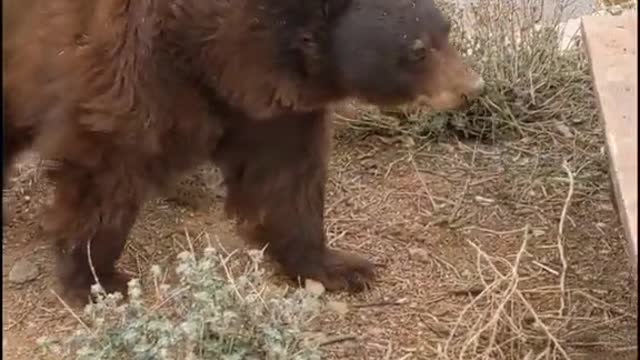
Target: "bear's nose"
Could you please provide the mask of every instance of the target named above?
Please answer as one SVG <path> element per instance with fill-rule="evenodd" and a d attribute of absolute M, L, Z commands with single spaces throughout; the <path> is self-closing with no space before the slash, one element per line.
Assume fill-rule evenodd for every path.
<path fill-rule="evenodd" d="M 424 43 L 421 39 L 417 39 L 412 43 L 410 51 L 410 57 L 412 61 L 421 61 L 425 59 L 426 55 L 426 47 Z"/>

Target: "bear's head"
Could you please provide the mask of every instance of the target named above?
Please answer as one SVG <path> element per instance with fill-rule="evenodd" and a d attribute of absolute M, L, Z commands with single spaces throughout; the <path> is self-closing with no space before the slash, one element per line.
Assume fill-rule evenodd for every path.
<path fill-rule="evenodd" d="M 432 0 L 176 0 L 176 3 L 191 3 L 193 8 L 181 12 L 192 16 L 185 23 L 189 29 L 180 41 L 183 45 L 189 41 L 202 60 L 194 67 L 207 69 L 210 85 L 228 102 L 256 118 L 267 118 L 291 111 L 305 111 L 323 109 L 331 102 L 353 97 L 378 105 L 395 105 L 421 99 L 437 110 L 454 109 L 483 91 L 485 81 L 462 60 L 460 53 L 449 44 L 449 24 Z M 201 39 L 194 43 L 194 35 Z"/>
<path fill-rule="evenodd" d="M 341 84 L 349 93 L 375 104 L 395 104 L 422 98 L 435 110 L 449 110 L 464 104 L 465 99 L 477 97 L 485 86 L 482 78 L 465 63 L 459 53 L 449 42 L 450 25 L 432 0 L 352 0 L 338 17 L 331 32 L 331 50 Z"/>

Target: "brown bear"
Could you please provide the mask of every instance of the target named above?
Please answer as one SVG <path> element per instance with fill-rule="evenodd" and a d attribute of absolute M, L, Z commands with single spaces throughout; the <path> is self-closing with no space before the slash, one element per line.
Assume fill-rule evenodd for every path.
<path fill-rule="evenodd" d="M 3 21 L 12 23 L 3 36 L 4 170 L 24 150 L 33 149 L 52 162 L 46 173 L 56 186 L 52 209 L 42 224 L 56 244 L 60 282 L 70 294 L 86 299 L 95 275 L 107 291 L 122 290 L 126 279 L 115 267 L 143 202 L 165 189 L 179 175 L 206 161 L 212 161 L 222 170 L 228 190 L 225 207 L 229 215 L 237 218 L 244 236 L 266 247 L 268 252 L 291 278 L 320 280 L 328 290 L 363 290 L 374 277 L 373 264 L 356 255 L 328 248 L 324 228 L 324 203 L 331 130 L 327 112 L 329 104 L 351 97 L 379 105 L 401 104 L 423 97 L 434 109 L 453 109 L 478 94 L 484 86 L 481 77 L 468 67 L 448 42 L 449 24 L 431 0 L 3 0 Z"/>

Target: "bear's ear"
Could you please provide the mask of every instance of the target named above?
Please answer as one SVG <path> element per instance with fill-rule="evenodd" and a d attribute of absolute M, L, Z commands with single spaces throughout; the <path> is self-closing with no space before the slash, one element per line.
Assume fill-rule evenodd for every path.
<path fill-rule="evenodd" d="M 334 19 L 343 13 L 347 9 L 351 2 L 351 0 L 322 0 L 323 4 L 323 12 L 324 16 L 328 19 Z"/>

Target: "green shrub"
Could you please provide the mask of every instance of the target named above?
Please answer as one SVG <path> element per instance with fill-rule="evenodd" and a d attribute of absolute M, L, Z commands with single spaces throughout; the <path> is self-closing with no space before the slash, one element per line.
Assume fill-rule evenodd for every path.
<path fill-rule="evenodd" d="M 320 359 L 320 350 L 304 337 L 304 330 L 318 309 L 319 300 L 301 288 L 284 295 L 264 290 L 265 275 L 259 265 L 261 254 L 251 253 L 251 261 L 240 276 L 229 276 L 229 258 L 223 258 L 212 248 L 207 248 L 200 259 L 188 252 L 180 253 L 177 269 L 178 285 L 174 287 L 162 283 L 162 270 L 157 266 L 152 266 L 151 277 L 155 286 L 156 305 L 149 305 L 144 301 L 142 288 L 139 280 L 132 280 L 129 284 L 129 299 L 125 302 L 120 294 L 105 294 L 97 285 L 93 288 L 98 300 L 85 308 L 84 320 L 79 320 L 79 327 L 70 338 L 60 341 L 53 339 L 42 339 L 41 344 L 46 352 L 60 358 L 81 360 L 116 359 L 148 360 L 153 359 L 226 359 Z"/>

